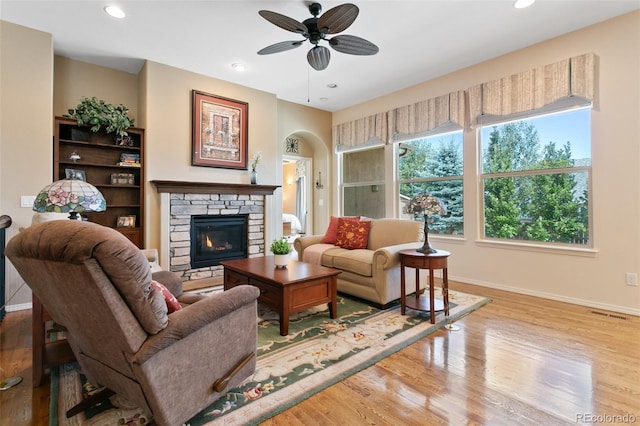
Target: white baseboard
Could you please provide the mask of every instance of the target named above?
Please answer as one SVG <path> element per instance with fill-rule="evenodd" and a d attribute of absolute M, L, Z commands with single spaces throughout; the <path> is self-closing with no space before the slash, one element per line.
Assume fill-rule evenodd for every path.
<path fill-rule="evenodd" d="M 11 312 L 29 309 L 32 309 L 32 303 L 24 303 L 22 304 L 8 305 L 5 307 L 6 313 Z"/>
<path fill-rule="evenodd" d="M 586 300 L 563 296 L 555 294 L 525 289 L 513 287 L 470 279 L 465 277 L 456 277 L 450 276 L 449 279 L 452 280 L 481 286 L 521 294 L 553 300 L 583 306 L 605 310 L 637 316 L 640 316 L 640 309 L 636 309 Z"/>

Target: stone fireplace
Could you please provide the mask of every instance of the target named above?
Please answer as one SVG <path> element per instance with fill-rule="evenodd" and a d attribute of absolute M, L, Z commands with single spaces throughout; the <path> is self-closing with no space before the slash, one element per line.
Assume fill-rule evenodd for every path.
<path fill-rule="evenodd" d="M 222 284 L 223 274 L 223 267 L 217 263 L 223 259 L 203 263 L 199 260 L 194 262 L 194 256 L 198 250 L 203 251 L 202 244 L 207 245 L 206 240 L 192 241 L 192 222 L 198 222 L 214 216 L 222 221 L 223 229 L 216 231 L 217 236 L 226 240 L 212 243 L 211 250 L 204 249 L 205 258 L 215 257 L 216 252 L 227 252 L 234 258 L 239 258 L 238 249 L 244 257 L 260 256 L 265 254 L 265 197 L 272 194 L 278 186 L 211 183 L 202 182 L 160 181 L 153 182 L 162 198 L 161 225 L 162 229 L 160 253 L 161 263 L 163 267 L 179 274 L 184 282 L 205 280 L 206 285 Z M 238 225 L 240 221 L 246 225 L 239 225 L 238 232 L 244 232 L 243 239 L 233 243 L 229 240 L 237 235 L 223 234 L 230 230 L 229 224 L 234 222 Z"/>

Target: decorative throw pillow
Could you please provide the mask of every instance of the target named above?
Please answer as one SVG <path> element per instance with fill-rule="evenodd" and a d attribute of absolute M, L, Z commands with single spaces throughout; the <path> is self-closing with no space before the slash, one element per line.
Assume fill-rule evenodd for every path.
<path fill-rule="evenodd" d="M 347 220 L 340 218 L 338 222 L 338 228 L 337 237 L 335 245 L 339 246 L 346 249 L 367 249 L 368 238 L 371 222 L 369 221 L 352 220 Z"/>
<path fill-rule="evenodd" d="M 169 314 L 178 310 L 182 308 L 180 304 L 174 295 L 162 284 L 152 279 L 151 284 L 153 288 L 154 288 L 162 294 L 166 302 Z"/>
<path fill-rule="evenodd" d="M 339 217 L 331 216 L 330 223 L 322 240 L 321 243 L 326 244 L 335 244 L 337 239 L 338 225 Z M 357 220 L 359 218 L 356 216 L 346 216 L 342 219 L 353 219 Z"/>

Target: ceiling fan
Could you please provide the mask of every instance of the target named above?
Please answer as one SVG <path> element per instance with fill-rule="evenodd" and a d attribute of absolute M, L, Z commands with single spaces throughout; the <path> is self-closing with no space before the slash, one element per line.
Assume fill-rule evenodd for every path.
<path fill-rule="evenodd" d="M 314 45 L 307 54 L 307 61 L 314 69 L 319 71 L 328 68 L 330 57 L 330 50 L 318 44 L 322 41 L 327 41 L 330 47 L 339 52 L 354 55 L 375 55 L 379 50 L 376 45 L 360 37 L 349 35 L 338 35 L 327 39 L 326 36 L 344 31 L 354 22 L 360 10 L 356 5 L 349 3 L 343 4 L 330 9 L 319 17 L 322 7 L 319 3 L 311 3 L 309 7 L 309 11 L 313 17 L 307 19 L 302 22 L 272 11 L 260 10 L 259 14 L 268 21 L 281 28 L 302 35 L 305 39 L 301 40 L 280 42 L 266 47 L 257 52 L 261 56 L 286 51 L 300 46 L 307 40 Z"/>

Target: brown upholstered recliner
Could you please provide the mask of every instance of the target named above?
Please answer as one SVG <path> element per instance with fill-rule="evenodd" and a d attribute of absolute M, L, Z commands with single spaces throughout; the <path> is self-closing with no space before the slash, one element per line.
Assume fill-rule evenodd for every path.
<path fill-rule="evenodd" d="M 57 323 L 67 328 L 69 342 L 80 365 L 89 380 L 125 397 L 153 415 L 158 425 L 182 424 L 221 396 L 226 390 L 239 385 L 254 372 L 257 340 L 257 299 L 260 290 L 252 286 L 241 286 L 210 296 L 182 295 L 181 283 L 172 273 L 165 271 L 154 274 L 154 278 L 163 282 L 177 296 L 183 308 L 168 315 L 166 302 L 161 293 L 151 286 L 152 274 L 147 260 L 137 247 L 117 231 L 92 223 L 68 220 L 48 222 L 31 226 L 11 239 L 6 247 L 6 255 Z"/>

